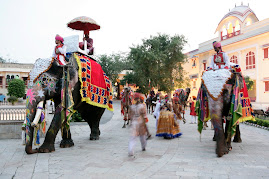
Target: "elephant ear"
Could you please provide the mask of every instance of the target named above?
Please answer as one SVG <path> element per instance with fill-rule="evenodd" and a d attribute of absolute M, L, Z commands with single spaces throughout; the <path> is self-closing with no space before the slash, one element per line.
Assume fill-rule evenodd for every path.
<path fill-rule="evenodd" d="M 206 71 L 203 73 L 202 80 L 210 96 L 215 100 L 217 100 L 222 93 L 224 89 L 224 86 L 230 78 L 231 78 L 232 74 L 229 69 L 220 69 L 218 70 L 214 70 Z"/>
<path fill-rule="evenodd" d="M 33 85 L 36 79 L 43 73 L 49 70 L 54 60 L 52 59 L 54 58 L 49 58 L 43 59 L 39 58 L 39 60 L 38 58 L 34 64 L 34 67 L 33 68 L 29 74 L 28 78 L 29 82 L 28 84 L 28 88 L 31 88 Z"/>

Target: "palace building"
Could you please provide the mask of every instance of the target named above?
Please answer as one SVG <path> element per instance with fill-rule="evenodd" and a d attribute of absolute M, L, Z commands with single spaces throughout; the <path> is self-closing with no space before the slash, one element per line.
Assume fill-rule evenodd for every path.
<path fill-rule="evenodd" d="M 210 63 L 210 58 L 215 52 L 212 45 L 213 41 L 221 42 L 223 51 L 227 53 L 231 62 L 239 64 L 244 76 L 249 76 L 254 82 L 253 90 L 249 90 L 249 95 L 252 102 L 253 108 L 265 109 L 269 107 L 269 60 L 268 56 L 269 40 L 269 18 L 260 21 L 253 11 L 251 10 L 249 6 L 242 5 L 236 7 L 231 10 L 222 18 L 217 26 L 215 31 L 218 35 L 218 37 L 199 44 L 199 48 L 187 53 L 187 62 L 184 66 L 184 69 L 187 73 L 186 78 L 188 76 L 191 87 L 191 92 L 190 96 L 197 96 L 198 91 L 201 84 L 201 75 Z"/>
<path fill-rule="evenodd" d="M 33 64 L 12 63 L 11 63 L 0 63 L 0 95 L 3 95 L 7 97 L 8 89 L 7 91 L 8 83 L 9 81 L 15 78 L 18 78 L 23 80 L 24 82 L 25 80 L 25 85 L 27 85 L 27 81 L 28 75 L 32 69 L 33 68 Z"/>

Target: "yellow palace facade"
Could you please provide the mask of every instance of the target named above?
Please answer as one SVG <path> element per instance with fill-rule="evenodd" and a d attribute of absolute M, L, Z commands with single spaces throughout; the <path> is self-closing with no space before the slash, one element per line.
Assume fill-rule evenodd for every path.
<path fill-rule="evenodd" d="M 201 75 L 208 65 L 209 65 L 211 56 L 215 53 L 212 45 L 213 41 L 217 41 L 221 42 L 223 51 L 227 53 L 231 62 L 239 64 L 244 76 L 249 76 L 254 82 L 253 90 L 249 90 L 249 95 L 254 109 L 267 109 L 269 106 L 269 60 L 268 56 L 269 42 L 269 18 L 260 21 L 252 10 L 247 6 L 242 5 L 234 8 L 222 18 L 217 26 L 216 31 L 218 37 L 199 44 L 199 48 L 187 53 L 187 63 L 184 64 L 184 69 L 187 73 L 185 77 L 189 77 L 189 83 L 191 87 L 191 92 L 190 96 L 197 96 L 198 91 L 201 84 Z"/>

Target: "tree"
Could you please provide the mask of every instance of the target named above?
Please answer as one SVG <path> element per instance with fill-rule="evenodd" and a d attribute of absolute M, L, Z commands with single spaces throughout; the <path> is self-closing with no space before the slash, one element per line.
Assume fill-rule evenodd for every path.
<path fill-rule="evenodd" d="M 15 79 L 11 80 L 8 84 L 8 95 L 10 96 L 14 96 L 18 98 L 24 97 L 25 93 L 25 85 L 23 80 L 19 79 Z"/>
<path fill-rule="evenodd" d="M 0 56 L 0 63 L 5 63 L 7 61 L 5 59 Z"/>
<path fill-rule="evenodd" d="M 97 61 L 101 66 L 103 70 L 113 83 L 116 82 L 117 77 L 118 79 L 118 74 L 123 70 L 131 69 L 130 68 L 130 67 L 127 60 L 126 61 L 126 57 L 124 57 L 124 54 L 113 54 L 111 55 L 101 55 Z"/>
<path fill-rule="evenodd" d="M 245 76 L 244 79 L 248 90 L 252 90 L 254 85 L 254 81 L 248 76 Z"/>
<path fill-rule="evenodd" d="M 176 35 L 172 37 L 164 34 L 158 34 L 158 36 L 152 36 L 148 39 L 143 39 L 143 44 L 132 47 L 128 58 L 132 63 L 135 78 L 133 79 L 141 91 L 148 91 L 151 86 L 158 87 L 159 90 L 165 91 L 169 93 L 173 90 L 175 85 L 179 85 L 183 83 L 183 71 L 182 64 L 185 63 L 185 56 L 182 52 L 184 46 L 187 42 L 184 36 Z"/>

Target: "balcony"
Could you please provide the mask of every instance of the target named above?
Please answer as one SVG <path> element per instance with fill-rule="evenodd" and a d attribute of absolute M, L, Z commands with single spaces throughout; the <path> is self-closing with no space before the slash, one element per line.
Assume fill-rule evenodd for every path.
<path fill-rule="evenodd" d="M 231 38 L 235 36 L 237 36 L 241 34 L 241 31 L 239 30 L 231 33 L 227 33 L 229 34 L 222 36 L 222 31 L 221 34 L 221 41 L 224 40 Z"/>

